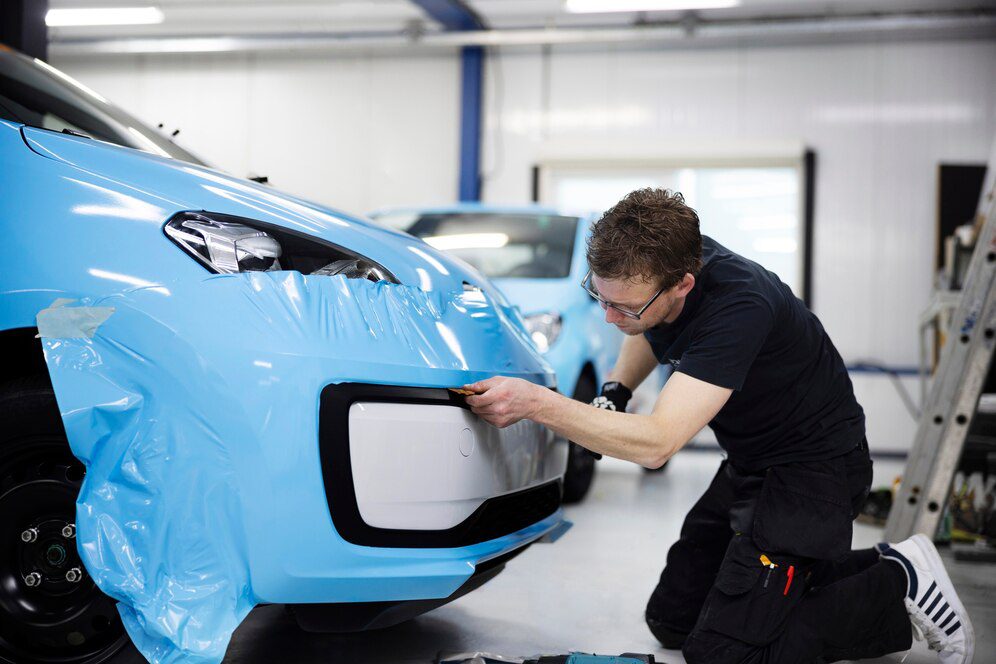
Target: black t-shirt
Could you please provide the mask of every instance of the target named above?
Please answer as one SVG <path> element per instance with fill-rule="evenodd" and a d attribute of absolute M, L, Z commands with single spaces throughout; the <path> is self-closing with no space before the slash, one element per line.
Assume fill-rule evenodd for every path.
<path fill-rule="evenodd" d="M 670 363 L 677 371 L 715 385 L 733 389 L 733 395 L 710 423 L 720 445 L 728 452 L 731 461 L 748 473 L 781 463 L 826 459 L 848 452 L 862 441 L 865 433 L 863 410 L 856 401 L 846 367 L 820 322 L 776 275 L 703 236 L 703 266 L 677 320 L 649 330 L 645 335 L 660 363 Z"/>

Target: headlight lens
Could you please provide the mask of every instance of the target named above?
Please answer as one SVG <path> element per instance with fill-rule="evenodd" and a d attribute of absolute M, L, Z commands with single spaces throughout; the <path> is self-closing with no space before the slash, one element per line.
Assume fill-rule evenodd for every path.
<path fill-rule="evenodd" d="M 399 283 L 392 273 L 375 262 L 354 252 L 313 237 L 255 221 L 223 214 L 186 212 L 178 215 L 168 222 L 164 228 L 166 235 L 189 254 L 210 270 L 226 274 L 257 271 L 295 270 L 304 274 L 325 275 L 341 275 L 346 277 Z"/>
<path fill-rule="evenodd" d="M 544 312 L 523 317 L 528 332 L 536 347 L 541 352 L 546 352 L 558 338 L 562 328 L 562 317 L 556 312 Z"/>
<path fill-rule="evenodd" d="M 394 281 L 393 277 L 383 268 L 377 264 L 365 259 L 353 259 L 347 258 L 334 261 L 311 273 L 317 275 L 341 275 L 352 278 L 368 279 L 372 281 Z"/>
<path fill-rule="evenodd" d="M 280 270 L 279 258 L 282 252 L 280 244 L 273 236 L 240 223 L 213 219 L 202 215 L 185 214 L 170 221 L 165 228 L 166 234 L 178 244 L 204 263 L 222 273 L 232 273 L 250 271 Z"/>

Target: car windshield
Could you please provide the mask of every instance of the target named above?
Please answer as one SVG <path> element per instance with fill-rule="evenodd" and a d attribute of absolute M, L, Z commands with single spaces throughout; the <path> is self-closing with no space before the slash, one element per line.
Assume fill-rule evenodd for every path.
<path fill-rule="evenodd" d="M 570 275 L 578 217 L 535 214 L 468 213 L 448 213 L 444 214 L 422 214 L 388 224 L 417 236 L 436 248 L 450 252 L 471 264 L 490 278 L 564 278 Z"/>
<path fill-rule="evenodd" d="M 205 163 L 157 131 L 147 127 L 135 118 L 114 106 L 98 94 L 60 71 L 40 60 L 31 58 L 0 45 L 0 118 L 44 129 L 84 134 L 93 138 L 200 165 Z"/>

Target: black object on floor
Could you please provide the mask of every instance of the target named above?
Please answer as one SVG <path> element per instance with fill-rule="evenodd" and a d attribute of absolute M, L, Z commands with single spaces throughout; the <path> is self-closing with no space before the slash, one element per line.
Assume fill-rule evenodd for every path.
<path fill-rule="evenodd" d="M 644 654 L 626 653 L 616 656 L 596 655 L 576 652 L 563 655 L 545 655 L 526 659 L 510 658 L 488 653 L 477 652 L 443 656 L 437 660 L 437 664 L 587 664 L 657 664 L 653 654 Z"/>
<path fill-rule="evenodd" d="M 618 656 L 609 656 L 591 655 L 580 653 L 572 653 L 567 655 L 542 656 L 537 659 L 526 660 L 523 664 L 639 664 L 655 664 L 655 657 L 650 654 L 641 654 L 625 653 Z"/>
<path fill-rule="evenodd" d="M 893 493 L 891 489 L 887 488 L 872 490 L 865 501 L 857 518 L 859 521 L 879 526 L 883 526 L 886 522 L 892 506 L 893 498 Z"/>

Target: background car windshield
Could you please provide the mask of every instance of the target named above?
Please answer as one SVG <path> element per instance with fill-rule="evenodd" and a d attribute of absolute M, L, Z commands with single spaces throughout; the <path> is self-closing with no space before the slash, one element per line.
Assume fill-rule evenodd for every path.
<path fill-rule="evenodd" d="M 200 165 L 205 163 L 158 132 L 145 126 L 135 118 L 114 106 L 95 92 L 42 61 L 19 54 L 0 45 L 0 118 L 55 131 L 68 130 L 85 134 L 93 138 Z"/>
<path fill-rule="evenodd" d="M 403 229 L 439 249 L 452 253 L 471 264 L 490 278 L 564 278 L 569 276 L 578 218 L 548 215 L 499 214 L 487 213 L 462 213 L 458 214 L 427 214 L 419 216 L 411 225 Z"/>

